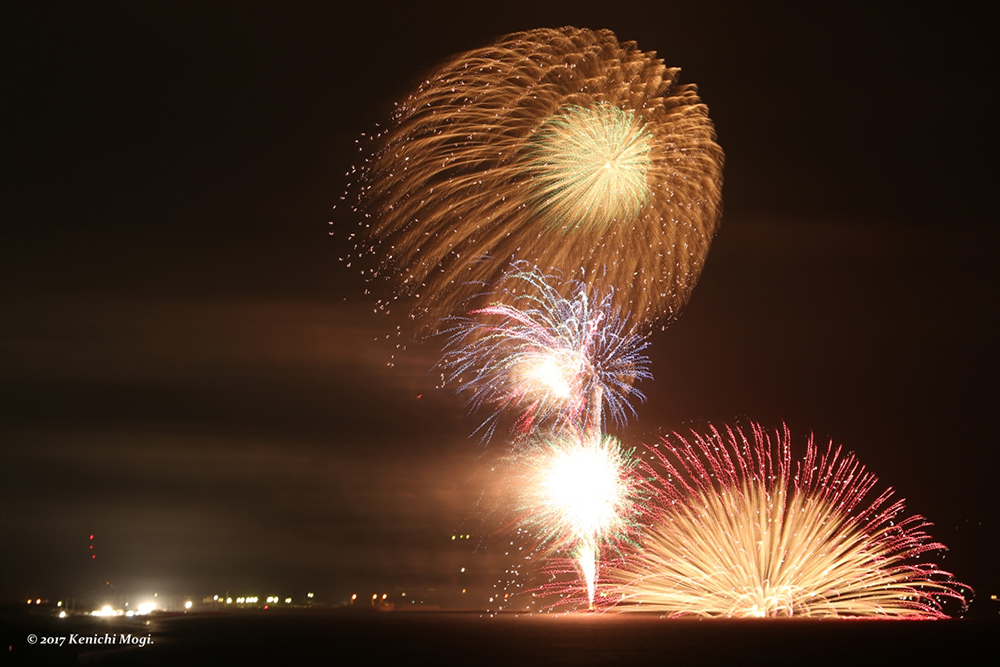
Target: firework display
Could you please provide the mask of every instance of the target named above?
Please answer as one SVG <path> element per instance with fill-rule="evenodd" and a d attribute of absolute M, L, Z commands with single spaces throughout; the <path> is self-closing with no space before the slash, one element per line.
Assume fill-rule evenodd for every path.
<path fill-rule="evenodd" d="M 506 298 L 450 322 L 449 337 L 441 364 L 447 382 L 470 394 L 473 410 L 488 404 L 495 409 L 482 427 L 486 437 L 491 436 L 501 414 L 516 411 L 515 434 L 526 435 L 538 428 L 574 426 L 600 433 L 605 413 L 620 424 L 632 409 L 631 398 L 644 398 L 634 385 L 638 380 L 650 378 L 646 337 L 628 328 L 614 305 L 613 294 L 593 298 L 587 285 L 579 280 L 568 284 L 521 263 L 505 280 L 510 286 Z M 568 298 L 562 297 L 560 290 L 570 293 Z"/>
<path fill-rule="evenodd" d="M 947 618 L 941 604 L 950 598 L 964 605 L 967 587 L 952 580 L 951 575 L 922 558 L 945 549 L 924 531 L 930 524 L 921 516 L 905 516 L 903 500 L 893 500 L 891 488 L 866 501 L 878 480 L 851 455 L 831 446 L 820 452 L 810 437 L 804 458 L 792 464 L 789 430 L 769 435 L 755 424 L 749 435 L 738 429 L 714 430 L 688 438 L 675 437 L 652 449 L 657 492 L 649 528 L 644 531 L 641 547 L 610 574 L 618 611 L 651 610 L 677 616 L 687 615 L 741 617 L 810 616 L 835 617 Z"/>
<path fill-rule="evenodd" d="M 607 436 L 593 437 L 578 433 L 564 433 L 556 437 L 538 438 L 524 445 L 517 453 L 514 480 L 520 517 L 518 524 L 533 533 L 538 541 L 552 553 L 571 553 L 573 562 L 586 587 L 588 604 L 593 605 L 599 560 L 606 547 L 616 551 L 635 529 L 642 489 L 641 478 L 636 475 L 636 461 L 615 437 Z"/>
<path fill-rule="evenodd" d="M 488 47 L 458 55 L 429 75 L 397 109 L 363 170 L 359 205 L 366 229 L 357 249 L 380 260 L 369 277 L 385 276 L 397 286 L 393 299 L 411 295 L 424 333 L 443 333 L 446 340 L 439 368 L 443 382 L 467 398 L 471 411 L 488 413 L 477 431 L 488 441 L 508 419 L 512 436 L 499 471 L 518 535 L 529 544 L 507 573 L 519 578 L 526 561 L 541 555 L 549 581 L 529 590 L 562 604 L 613 611 L 653 611 L 669 616 L 947 619 L 949 605 L 964 607 L 969 589 L 928 559 L 945 548 L 926 533 L 929 521 L 907 514 L 890 489 L 876 494 L 877 478 L 851 455 L 831 445 L 821 451 L 809 438 L 803 458 L 792 461 L 790 433 L 728 428 L 666 439 L 641 460 L 604 431 L 611 421 L 621 426 L 643 395 L 634 385 L 651 377 L 647 333 L 653 324 L 677 317 L 698 279 L 720 219 L 723 154 L 695 86 L 678 84 L 679 71 L 610 32 L 565 27 L 511 34 Z"/>
<path fill-rule="evenodd" d="M 514 260 L 564 272 L 568 281 L 585 280 L 599 293 L 613 293 L 614 305 L 633 326 L 677 315 L 698 279 L 720 217 L 723 153 L 715 141 L 714 128 L 694 86 L 677 84 L 679 72 L 631 42 L 620 43 L 611 31 L 567 28 L 520 32 L 499 39 L 493 46 L 458 55 L 429 76 L 395 111 L 391 127 L 378 138 L 378 150 L 366 166 L 360 205 L 371 222 L 362 249 L 377 254 L 381 263 L 378 271 L 395 280 L 399 293 L 414 295 L 425 326 L 431 331 L 476 293 L 511 294 L 504 281 Z"/>

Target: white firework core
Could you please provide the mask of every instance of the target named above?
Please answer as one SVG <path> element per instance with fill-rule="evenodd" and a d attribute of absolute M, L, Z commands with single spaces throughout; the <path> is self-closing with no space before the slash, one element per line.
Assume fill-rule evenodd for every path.
<path fill-rule="evenodd" d="M 587 108 L 571 107 L 544 123 L 538 131 L 529 152 L 532 158 L 528 168 L 536 207 L 544 213 L 543 220 L 566 229 L 586 226 L 602 231 L 617 223 L 635 220 L 652 196 L 646 179 L 650 166 L 651 136 L 633 114 L 613 106 L 602 104 Z"/>

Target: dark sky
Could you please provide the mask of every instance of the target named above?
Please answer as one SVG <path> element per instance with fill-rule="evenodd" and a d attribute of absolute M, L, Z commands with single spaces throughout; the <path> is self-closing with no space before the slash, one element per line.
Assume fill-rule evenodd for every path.
<path fill-rule="evenodd" d="M 158 590 L 201 595 L 225 590 L 296 595 L 312 589 L 334 602 L 351 592 L 473 588 L 484 598 L 503 567 L 502 544 L 477 498 L 492 449 L 468 437 L 477 425 L 454 395 L 434 388 L 438 341 L 396 348 L 403 313 L 376 315 L 357 268 L 343 263 L 358 216 L 339 203 L 358 155 L 354 140 L 387 119 L 392 105 L 443 58 L 516 30 L 567 25 L 608 29 L 683 69 L 682 81 L 698 83 L 726 152 L 725 215 L 701 280 L 683 317 L 652 339 L 653 379 L 641 387 L 649 397 L 623 435 L 630 444 L 655 441 L 657 431 L 752 421 L 843 444 L 935 525 L 932 534 L 951 548 L 943 564 L 978 590 L 973 609 L 987 610 L 998 583 L 998 354 L 997 47 L 986 5 L 953 3 L 356 3 L 6 3 L 2 10 L 2 167 L 0 564 L 2 600 L 83 594 L 104 578 L 127 594 Z M 98 560 L 89 560 L 89 534 L 95 534 Z M 464 545 L 450 540 L 457 531 L 474 534 Z"/>

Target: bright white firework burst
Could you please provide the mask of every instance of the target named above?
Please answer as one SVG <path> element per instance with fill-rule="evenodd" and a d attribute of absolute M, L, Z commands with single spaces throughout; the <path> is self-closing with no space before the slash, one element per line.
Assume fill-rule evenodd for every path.
<path fill-rule="evenodd" d="M 565 28 L 532 30 L 504 36 L 488 47 L 460 54 L 433 72 L 396 110 L 390 127 L 376 138 L 377 149 L 363 168 L 358 207 L 365 215 L 365 238 L 357 250 L 379 256 L 380 266 L 373 271 L 396 282 L 397 295 L 415 295 L 425 330 L 432 332 L 479 290 L 501 293 L 512 258 L 563 271 L 569 279 L 585 278 L 601 293 L 614 291 L 614 304 L 633 326 L 677 316 L 697 281 L 720 218 L 723 156 L 707 111 L 692 84 L 678 84 L 679 69 L 666 67 L 654 52 L 641 52 L 634 42 L 620 42 L 611 31 Z"/>
<path fill-rule="evenodd" d="M 941 603 L 952 598 L 964 607 L 967 588 L 931 562 L 920 561 L 927 554 L 946 549 L 923 530 L 930 525 L 922 516 L 905 516 L 903 500 L 891 500 L 891 488 L 866 503 L 878 480 L 850 454 L 842 455 L 840 447 L 818 452 L 810 437 L 804 458 L 792 467 L 789 430 L 769 435 L 755 424 L 749 436 L 739 429 L 713 430 L 688 439 L 677 436 L 656 447 L 652 474 L 658 484 L 641 547 L 608 575 L 615 610 L 660 612 L 675 616 L 769 617 L 790 616 L 906 618 L 947 618 Z"/>
<path fill-rule="evenodd" d="M 633 385 L 639 380 L 652 378 L 644 351 L 648 347 L 647 337 L 627 328 L 614 306 L 611 293 L 593 299 L 586 284 L 578 281 L 567 284 L 521 263 L 507 278 L 509 292 L 498 302 L 450 321 L 449 336 L 440 365 L 446 382 L 471 395 L 470 404 L 473 411 L 490 404 L 494 411 L 480 428 L 488 440 L 503 412 L 512 411 L 518 414 L 512 431 L 521 436 L 543 426 L 583 428 L 592 434 L 600 432 L 606 411 L 616 423 L 624 423 L 627 412 L 635 413 L 629 400 L 645 398 Z M 562 297 L 559 289 L 569 289 L 570 298 Z"/>
<path fill-rule="evenodd" d="M 513 480 L 517 490 L 518 524 L 536 537 L 540 547 L 552 553 L 570 553 L 578 573 L 584 579 L 588 604 L 593 605 L 600 557 L 607 546 L 617 551 L 636 528 L 642 484 L 636 473 L 636 461 L 617 439 L 606 435 L 597 437 L 565 431 L 559 435 L 527 441 L 516 453 Z"/>

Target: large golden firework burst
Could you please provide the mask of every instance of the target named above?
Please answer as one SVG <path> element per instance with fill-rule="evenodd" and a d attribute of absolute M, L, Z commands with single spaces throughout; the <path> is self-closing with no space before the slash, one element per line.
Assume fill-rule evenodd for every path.
<path fill-rule="evenodd" d="M 516 261 L 562 272 L 568 281 L 585 280 L 596 292 L 615 292 L 615 305 L 634 326 L 675 316 L 687 300 L 699 276 L 720 218 L 723 156 L 705 105 L 700 102 L 695 85 L 678 85 L 679 69 L 666 67 L 653 53 L 640 51 L 633 42 L 620 43 L 611 31 L 568 28 L 527 31 L 502 37 L 492 46 L 458 55 L 434 72 L 396 109 L 391 127 L 379 138 L 378 149 L 366 167 L 361 203 L 371 226 L 363 246 L 381 257 L 379 272 L 396 281 L 399 292 L 417 297 L 417 310 L 427 313 L 426 328 L 434 331 L 442 318 L 467 309 L 476 294 L 502 294 L 505 275 Z"/>
<path fill-rule="evenodd" d="M 968 588 L 925 558 L 946 548 L 924 532 L 929 522 L 917 515 L 905 516 L 903 500 L 891 500 L 891 489 L 866 502 L 878 480 L 851 455 L 843 455 L 840 448 L 818 451 L 810 438 L 805 457 L 792 466 L 789 431 L 768 435 L 756 424 L 749 435 L 739 430 L 715 430 L 686 439 L 676 436 L 654 449 L 652 517 L 647 522 L 640 549 L 626 556 L 608 576 L 606 601 L 622 611 L 653 611 L 675 616 L 770 617 L 799 616 L 901 618 L 946 618 L 943 602 L 951 598 L 964 608 Z"/>

